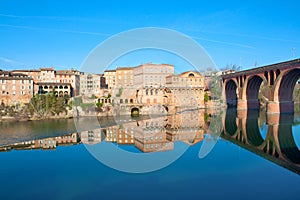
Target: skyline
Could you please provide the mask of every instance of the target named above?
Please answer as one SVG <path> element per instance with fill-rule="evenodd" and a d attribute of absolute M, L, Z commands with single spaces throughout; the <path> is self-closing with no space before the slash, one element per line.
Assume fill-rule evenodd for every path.
<path fill-rule="evenodd" d="M 114 35 L 132 29 L 146 27 L 160 27 L 175 30 L 187 35 L 196 41 L 205 49 L 215 62 L 218 68 L 223 68 L 227 65 L 234 64 L 246 69 L 283 61 L 294 59 L 299 57 L 300 42 L 299 38 L 300 28 L 300 23 L 297 19 L 297 1 L 288 1 L 277 3 L 269 1 L 260 2 L 256 1 L 249 3 L 234 1 L 207 3 L 200 3 L 196 1 L 175 2 L 167 1 L 163 3 L 157 1 L 145 2 L 141 4 L 137 1 L 124 2 L 120 1 L 106 2 L 79 2 L 71 5 L 67 2 L 43 1 L 43 3 L 37 3 L 33 1 L 14 1 L 14 3 L 10 2 L 1 2 L 0 15 L 0 41 L 2 48 L 0 48 L 0 69 L 6 70 L 32 68 L 47 67 L 53 66 L 58 69 L 68 69 L 72 68 L 79 69 L 84 60 L 97 45 Z M 148 52 L 146 56 L 135 55 L 118 59 L 114 62 L 112 67 L 129 65 L 134 66 L 147 62 L 173 64 L 179 66 L 185 68 L 185 62 L 164 53 L 158 55 Z"/>

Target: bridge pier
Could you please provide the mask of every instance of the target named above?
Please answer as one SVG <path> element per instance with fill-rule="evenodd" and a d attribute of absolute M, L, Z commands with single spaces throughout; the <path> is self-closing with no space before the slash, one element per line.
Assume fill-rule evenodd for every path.
<path fill-rule="evenodd" d="M 267 124 L 270 126 L 278 126 L 280 122 L 280 113 L 276 113 L 269 115 L 268 113 L 267 118 Z"/>
<path fill-rule="evenodd" d="M 253 109 L 257 110 L 255 109 L 260 109 L 260 104 L 259 100 L 255 100 L 257 99 L 253 100 L 238 100 L 237 110 L 238 109 L 239 110 L 245 110 L 249 109 L 253 110 Z"/>
<path fill-rule="evenodd" d="M 282 102 L 269 101 L 267 104 L 267 113 L 271 114 L 282 113 L 294 113 L 294 102 L 292 101 L 280 101 Z"/>

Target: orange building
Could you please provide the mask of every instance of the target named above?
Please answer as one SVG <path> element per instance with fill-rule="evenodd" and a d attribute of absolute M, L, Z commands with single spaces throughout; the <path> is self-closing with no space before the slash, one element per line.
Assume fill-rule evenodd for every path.
<path fill-rule="evenodd" d="M 116 75 L 115 82 L 117 88 L 123 88 L 132 87 L 134 84 L 134 77 L 133 68 L 131 67 L 118 67 L 116 70 L 116 72 L 115 77 Z"/>
<path fill-rule="evenodd" d="M 76 96 L 80 95 L 80 72 L 76 70 L 72 69 L 70 70 L 56 70 L 54 74 L 54 78 L 56 81 L 54 82 L 61 83 L 67 83 L 71 84 L 73 91 L 72 96 Z"/>
<path fill-rule="evenodd" d="M 24 74 L 20 73 L 13 73 L 6 71 L 0 71 L 0 95 L 1 103 L 5 105 L 27 104 L 33 96 L 34 90 L 33 78 L 31 78 Z"/>

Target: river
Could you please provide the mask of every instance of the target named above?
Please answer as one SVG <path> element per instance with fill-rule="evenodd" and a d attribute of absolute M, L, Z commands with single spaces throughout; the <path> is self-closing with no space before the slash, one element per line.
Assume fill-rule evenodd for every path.
<path fill-rule="evenodd" d="M 98 118 L 94 117 L 69 119 L 63 119 L 23 122 L 0 122 L 0 151 L 1 199 L 115 199 L 119 198 L 130 199 L 259 199 L 299 199 L 300 171 L 300 114 L 288 115 L 268 115 L 262 111 L 243 112 L 234 110 L 230 110 L 218 112 L 207 112 L 203 110 L 188 111 L 168 116 L 150 116 L 137 118 L 125 117 Z"/>

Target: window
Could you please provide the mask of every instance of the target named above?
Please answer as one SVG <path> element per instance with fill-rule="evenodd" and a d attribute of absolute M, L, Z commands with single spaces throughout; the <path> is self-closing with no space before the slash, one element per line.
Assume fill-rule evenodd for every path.
<path fill-rule="evenodd" d="M 6 82 L 6 80 L 2 80 L 2 84 L 5 84 Z"/>
<path fill-rule="evenodd" d="M 16 88 L 14 84 L 12 88 L 14 91 Z"/>

